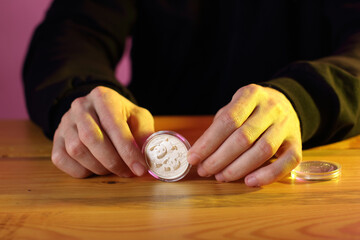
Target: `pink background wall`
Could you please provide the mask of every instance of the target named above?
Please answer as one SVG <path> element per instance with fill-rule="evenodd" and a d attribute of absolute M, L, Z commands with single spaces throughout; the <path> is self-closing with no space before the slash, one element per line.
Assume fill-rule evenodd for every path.
<path fill-rule="evenodd" d="M 42 18 L 46 9 L 51 1 L 49 0 L 37 0 L 33 1 L 21 0 L 1 0 L 0 3 L 0 83 L 0 118 L 29 118 L 26 111 L 21 78 L 21 69 L 26 50 L 33 30 Z"/>
<path fill-rule="evenodd" d="M 0 119 L 15 119 L 28 118 L 24 97 L 21 76 L 21 70 L 27 48 L 33 31 L 38 23 L 42 20 L 51 0 L 0 0 Z M 124 83 L 128 83 L 130 77 L 129 72 L 130 63 L 126 55 L 117 69 L 117 75 Z M 128 50 L 125 52 L 128 54 Z"/>

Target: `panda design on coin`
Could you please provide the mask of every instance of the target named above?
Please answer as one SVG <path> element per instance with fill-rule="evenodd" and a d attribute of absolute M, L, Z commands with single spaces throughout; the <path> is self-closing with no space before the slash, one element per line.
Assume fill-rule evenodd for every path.
<path fill-rule="evenodd" d="M 167 137 L 162 141 L 161 141 L 156 145 L 153 146 L 149 148 L 149 152 L 150 158 L 151 159 L 155 161 L 150 163 L 150 164 L 155 166 L 150 166 L 158 169 L 163 168 L 159 171 L 174 171 L 178 169 L 181 165 L 181 162 L 178 160 L 182 157 L 183 153 L 178 151 L 178 149 L 176 145 L 175 146 L 173 142 L 170 142 L 168 137 Z"/>
<path fill-rule="evenodd" d="M 148 138 L 143 147 L 143 152 L 149 168 L 149 173 L 156 178 L 163 181 L 175 181 L 179 180 L 185 176 L 188 172 L 191 166 L 187 161 L 187 154 L 190 144 L 180 135 L 176 133 L 169 131 L 162 131 L 155 133 Z"/>

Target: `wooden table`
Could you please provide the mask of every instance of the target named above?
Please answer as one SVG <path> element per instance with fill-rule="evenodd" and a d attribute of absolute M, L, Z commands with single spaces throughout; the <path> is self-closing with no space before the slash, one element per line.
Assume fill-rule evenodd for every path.
<path fill-rule="evenodd" d="M 95 177 L 86 179 L 74 179 L 66 175 L 53 166 L 50 160 L 51 142 L 45 139 L 39 129 L 27 120 L 8 121 L 0 120 L 0 239 L 127 239 L 282 239 L 360 239 L 360 136 L 342 142 L 310 150 L 304 151 L 304 160 L 327 160 L 342 163 L 342 177 L 336 180 L 319 182 L 300 182 L 289 178 L 261 188 L 249 188 L 241 181 L 230 183 L 218 183 L 212 178 L 199 178 L 194 171 L 182 181 L 174 183 L 159 182 L 150 176 L 138 178 L 124 179 L 114 176 Z M 156 117 L 156 130 L 173 130 L 183 134 L 192 144 L 212 122 L 212 117 Z"/>

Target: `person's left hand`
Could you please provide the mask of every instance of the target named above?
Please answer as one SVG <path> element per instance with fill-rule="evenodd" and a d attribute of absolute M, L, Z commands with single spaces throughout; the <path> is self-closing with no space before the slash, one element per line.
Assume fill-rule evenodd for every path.
<path fill-rule="evenodd" d="M 274 89 L 252 84 L 239 89 L 234 95 L 230 103 L 218 111 L 212 124 L 196 142 L 189 151 L 188 156 L 188 162 L 193 165 L 198 165 L 198 174 L 205 177 L 214 175 L 218 181 L 225 182 L 234 181 L 245 177 L 245 183 L 249 186 L 262 186 L 273 182 L 282 178 L 300 163 L 302 158 L 302 144 L 299 119 L 289 100 L 280 92 Z M 265 163 L 275 155 L 279 158 L 268 165 L 264 166 Z"/>

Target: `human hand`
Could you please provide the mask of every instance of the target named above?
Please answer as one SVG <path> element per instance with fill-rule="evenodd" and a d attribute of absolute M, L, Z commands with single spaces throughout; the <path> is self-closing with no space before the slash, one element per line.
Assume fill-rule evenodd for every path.
<path fill-rule="evenodd" d="M 83 178 L 93 174 L 102 175 L 113 173 L 122 177 L 130 177 L 134 174 L 141 177 L 146 171 L 146 166 L 144 158 L 139 147 L 141 147 L 146 138 L 154 132 L 154 121 L 150 112 L 143 108 L 140 108 L 112 89 L 100 86 L 92 90 L 87 96 L 78 98 L 73 101 L 70 109 L 64 115 L 55 133 L 53 141 L 52 162 L 61 170 L 75 178 Z"/>
<path fill-rule="evenodd" d="M 252 84 L 239 89 L 234 95 L 230 103 L 218 111 L 212 124 L 196 142 L 189 151 L 188 156 L 188 160 L 190 164 L 194 165 L 198 164 L 198 174 L 201 176 L 209 176 L 214 175 L 218 181 L 224 182 L 234 181 L 239 179 L 245 177 L 245 183 L 249 186 L 260 186 L 268 184 L 280 179 L 286 175 L 301 162 L 302 156 L 302 146 L 299 120 L 296 113 L 288 99 L 280 92 L 274 89 Z M 266 166 L 262 165 L 268 160 L 275 155 L 279 159 Z"/>

